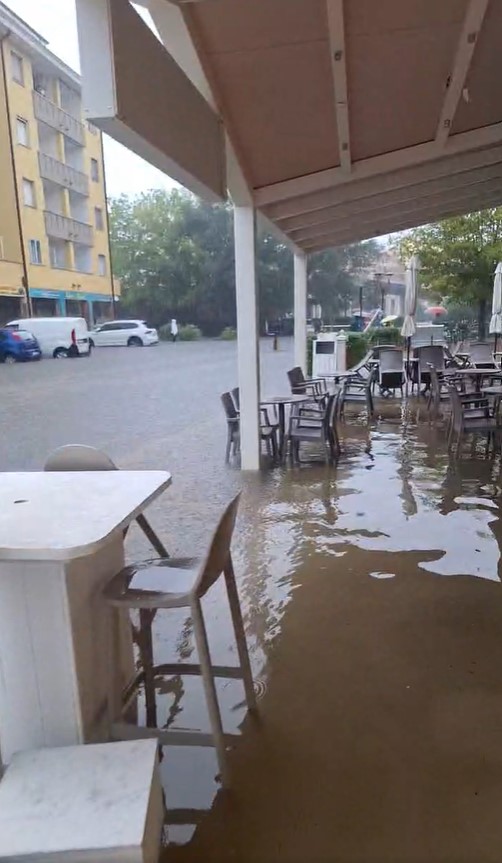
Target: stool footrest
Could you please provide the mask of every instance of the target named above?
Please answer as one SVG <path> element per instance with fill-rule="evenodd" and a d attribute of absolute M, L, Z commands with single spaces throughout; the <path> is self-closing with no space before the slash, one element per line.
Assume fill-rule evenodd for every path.
<path fill-rule="evenodd" d="M 199 664 L 179 663 L 166 663 L 153 666 L 153 672 L 155 676 L 165 674 L 196 675 L 201 675 L 201 667 Z M 211 669 L 213 676 L 221 678 L 239 679 L 243 678 L 242 670 L 236 666 L 228 666 L 212 665 Z"/>
<path fill-rule="evenodd" d="M 114 722 L 111 727 L 111 735 L 114 740 L 134 740 L 155 738 L 161 746 L 173 745 L 178 746 L 189 746 L 214 747 L 214 739 L 213 734 L 195 731 L 181 731 L 133 725 L 125 722 Z M 240 737 L 240 735 L 224 733 L 225 746 L 229 746 Z"/>

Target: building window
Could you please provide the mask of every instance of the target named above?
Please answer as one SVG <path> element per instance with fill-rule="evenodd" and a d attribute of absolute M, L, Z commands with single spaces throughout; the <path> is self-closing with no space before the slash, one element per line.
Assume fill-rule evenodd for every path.
<path fill-rule="evenodd" d="M 30 263 L 35 264 L 41 264 L 42 262 L 41 245 L 39 240 L 30 240 L 29 243 Z"/>
<path fill-rule="evenodd" d="M 95 213 L 95 226 L 97 230 L 103 230 L 104 228 L 103 212 L 101 208 L 95 207 L 94 211 Z"/>
<path fill-rule="evenodd" d="M 101 276 L 106 276 L 106 259 L 105 255 L 100 254 L 99 256 L 98 254 L 98 274 Z"/>
<path fill-rule="evenodd" d="M 16 121 L 17 135 L 17 140 L 18 144 L 29 147 L 29 130 L 28 121 L 18 116 Z"/>
<path fill-rule="evenodd" d="M 22 57 L 15 52 L 11 50 L 11 54 L 12 76 L 13 80 L 20 84 L 24 86 L 24 72 L 23 61 Z"/>
<path fill-rule="evenodd" d="M 33 181 L 23 178 L 22 185 L 23 183 L 23 193 L 24 205 L 32 207 L 36 207 L 35 185 Z"/>
<path fill-rule="evenodd" d="M 97 159 L 91 158 L 91 177 L 92 181 L 98 182 L 99 180 L 99 167 Z"/>

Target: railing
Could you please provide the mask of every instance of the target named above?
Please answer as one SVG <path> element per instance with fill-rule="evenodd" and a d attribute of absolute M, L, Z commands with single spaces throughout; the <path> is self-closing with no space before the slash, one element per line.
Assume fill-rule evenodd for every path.
<path fill-rule="evenodd" d="M 87 175 L 45 153 L 38 152 L 40 176 L 44 178 L 86 196 L 89 194 L 89 181 Z"/>
<path fill-rule="evenodd" d="M 85 142 L 85 127 L 80 121 L 60 108 L 59 106 L 36 91 L 33 91 L 33 101 L 35 118 L 40 121 L 61 132 L 78 144 L 84 146 Z"/>
<path fill-rule="evenodd" d="M 67 217 L 50 211 L 45 211 L 44 214 L 46 232 L 48 236 L 60 239 L 77 242 L 89 246 L 93 246 L 93 231 L 91 225 Z"/>

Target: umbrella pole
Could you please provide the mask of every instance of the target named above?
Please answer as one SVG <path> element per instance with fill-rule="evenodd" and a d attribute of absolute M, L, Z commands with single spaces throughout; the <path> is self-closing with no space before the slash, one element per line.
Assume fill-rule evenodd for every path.
<path fill-rule="evenodd" d="M 406 386 L 405 391 L 406 399 L 408 396 L 409 379 L 410 371 L 410 355 L 411 337 L 407 337 L 407 349 L 406 372 Z"/>

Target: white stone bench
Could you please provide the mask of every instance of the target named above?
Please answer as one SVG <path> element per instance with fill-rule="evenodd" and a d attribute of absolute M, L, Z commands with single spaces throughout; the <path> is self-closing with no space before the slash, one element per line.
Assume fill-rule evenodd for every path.
<path fill-rule="evenodd" d="M 124 742 L 33 750 L 16 754 L 0 783 L 0 860 L 15 863 L 107 863 L 158 863 L 164 808 L 158 768 L 157 745 L 155 739 Z"/>

